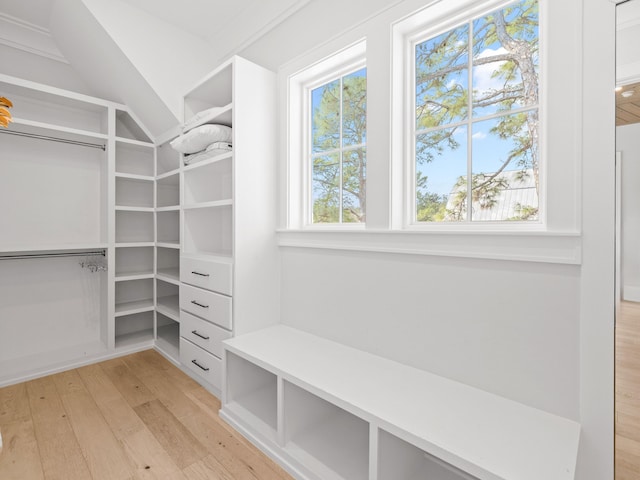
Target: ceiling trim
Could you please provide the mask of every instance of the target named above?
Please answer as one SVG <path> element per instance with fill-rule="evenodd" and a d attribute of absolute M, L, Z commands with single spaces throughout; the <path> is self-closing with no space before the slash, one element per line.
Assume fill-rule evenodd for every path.
<path fill-rule="evenodd" d="M 311 0 L 300 0 L 282 12 L 272 20 L 256 31 L 251 34 L 220 57 L 225 59 L 245 49 L 272 30 L 278 25 L 310 3 Z"/>
<path fill-rule="evenodd" d="M 57 61 L 66 64 L 70 64 L 58 49 L 52 36 L 49 30 L 39 26 L 4 13 L 0 12 L 0 44 Z"/>

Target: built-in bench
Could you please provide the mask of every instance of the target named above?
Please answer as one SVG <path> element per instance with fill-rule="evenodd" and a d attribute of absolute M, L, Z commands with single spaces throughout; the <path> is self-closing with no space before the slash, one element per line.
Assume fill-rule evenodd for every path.
<path fill-rule="evenodd" d="M 580 431 L 578 423 L 466 385 L 285 326 L 279 325 L 225 341 L 222 417 L 299 479 L 394 480 L 568 480 L 574 478 Z"/>

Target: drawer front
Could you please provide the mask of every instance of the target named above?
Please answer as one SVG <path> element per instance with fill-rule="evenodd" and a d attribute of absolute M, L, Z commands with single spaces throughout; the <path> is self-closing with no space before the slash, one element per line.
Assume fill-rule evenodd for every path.
<path fill-rule="evenodd" d="M 180 281 L 192 285 L 221 293 L 227 295 L 232 295 L 232 264 L 209 260 L 205 260 L 187 257 L 180 258 Z"/>
<path fill-rule="evenodd" d="M 231 332 L 211 323 L 186 312 L 182 312 L 180 320 L 180 335 L 198 346 L 222 359 L 222 341 L 231 338 Z"/>
<path fill-rule="evenodd" d="M 186 312 L 190 313 L 230 330 L 232 329 L 232 301 L 230 297 L 187 285 L 180 284 L 180 308 Z"/>
<path fill-rule="evenodd" d="M 218 358 L 186 340 L 182 338 L 180 340 L 180 358 L 181 364 L 196 374 L 208 383 L 220 390 L 221 385 L 221 379 L 222 361 Z"/>

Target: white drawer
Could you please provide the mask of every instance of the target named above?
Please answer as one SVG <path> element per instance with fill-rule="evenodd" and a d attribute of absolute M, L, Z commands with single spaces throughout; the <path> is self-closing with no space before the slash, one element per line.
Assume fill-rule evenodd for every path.
<path fill-rule="evenodd" d="M 230 330 L 232 329 L 232 301 L 230 297 L 187 285 L 180 284 L 180 308 L 186 312 L 190 313 Z"/>
<path fill-rule="evenodd" d="M 228 295 L 232 295 L 232 264 L 221 261 L 197 259 L 198 258 L 181 257 L 180 262 L 180 281 L 189 284 Z"/>
<path fill-rule="evenodd" d="M 231 332 L 197 317 L 187 312 L 182 312 L 180 319 L 180 335 L 188 340 L 220 358 L 222 357 L 222 341 L 232 337 Z"/>
<path fill-rule="evenodd" d="M 186 340 L 180 337 L 180 360 L 181 364 L 198 375 L 208 383 L 220 389 L 221 385 L 221 379 L 222 361 L 218 358 Z"/>

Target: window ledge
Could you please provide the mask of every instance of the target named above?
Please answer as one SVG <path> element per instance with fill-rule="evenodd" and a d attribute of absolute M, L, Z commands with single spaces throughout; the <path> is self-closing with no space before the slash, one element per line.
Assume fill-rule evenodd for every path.
<path fill-rule="evenodd" d="M 353 230 L 346 231 L 326 230 L 287 230 L 277 231 L 278 245 L 282 247 L 290 247 L 422 255 L 486 259 L 580 265 L 582 260 L 581 243 L 581 236 L 579 232 L 571 231 L 554 232 L 534 230 L 530 231 L 425 231 Z"/>

